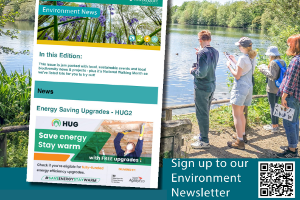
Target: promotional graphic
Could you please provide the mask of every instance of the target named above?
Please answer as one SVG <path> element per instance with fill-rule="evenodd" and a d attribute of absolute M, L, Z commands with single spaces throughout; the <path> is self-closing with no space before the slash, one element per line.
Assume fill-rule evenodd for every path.
<path fill-rule="evenodd" d="M 50 117 L 37 117 L 36 121 L 35 138 L 34 168 L 35 174 L 33 180 L 37 182 L 71 183 L 78 184 L 92 184 L 116 186 L 150 187 L 150 176 L 152 149 L 153 123 L 149 122 L 109 120 L 65 118 L 53 119 Z"/>
<path fill-rule="evenodd" d="M 32 73 L 33 77 L 31 89 L 32 93 L 29 136 L 28 172 L 26 181 L 60 183 L 85 184 L 153 188 L 157 188 L 159 156 L 162 98 L 165 46 L 166 22 L 166 9 L 167 3 L 160 0 L 138 1 L 123 1 L 91 0 L 87 2 L 67 1 L 38 1 L 36 7 L 35 39 Z"/>

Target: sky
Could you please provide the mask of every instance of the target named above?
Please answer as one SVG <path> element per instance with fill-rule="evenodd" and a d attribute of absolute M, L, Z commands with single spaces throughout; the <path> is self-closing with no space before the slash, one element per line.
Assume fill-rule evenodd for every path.
<path fill-rule="evenodd" d="M 167 0 L 170 1 L 172 5 L 176 5 L 181 6 L 183 2 L 188 1 L 193 1 L 191 0 Z M 236 0 L 212 0 L 213 2 L 217 2 L 216 1 L 221 3 L 222 4 L 227 3 L 225 2 L 229 2 L 238 1 Z"/>

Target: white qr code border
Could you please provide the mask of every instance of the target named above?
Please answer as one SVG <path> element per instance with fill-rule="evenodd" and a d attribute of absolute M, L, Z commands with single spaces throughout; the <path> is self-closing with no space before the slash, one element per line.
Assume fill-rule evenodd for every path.
<path fill-rule="evenodd" d="M 258 164 L 258 198 L 295 198 L 295 161 L 259 161 Z M 260 186 L 261 180 L 261 164 L 268 164 L 268 167 L 270 163 L 273 164 L 275 163 L 286 164 L 292 163 L 292 170 L 287 170 L 291 172 L 294 179 L 293 180 L 293 185 L 292 187 L 293 191 L 293 195 L 289 196 L 262 196 L 261 193 L 261 189 L 267 188 L 266 189 L 267 194 L 268 192 L 269 187 L 262 187 Z M 268 171 L 268 169 L 266 170 L 264 169 L 263 171 Z M 285 170 L 286 173 L 286 168 Z M 286 165 L 284 166 L 286 167 Z"/>

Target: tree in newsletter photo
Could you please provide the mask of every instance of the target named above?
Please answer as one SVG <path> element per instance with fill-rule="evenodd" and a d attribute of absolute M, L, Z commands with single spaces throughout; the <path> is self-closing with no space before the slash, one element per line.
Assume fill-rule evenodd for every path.
<path fill-rule="evenodd" d="M 75 42 L 103 43 L 114 44 L 147 45 L 148 46 L 160 46 L 161 41 L 162 7 L 112 4 L 86 3 L 67 2 L 57 1 L 40 1 L 40 6 L 49 6 L 53 5 L 62 9 L 71 7 L 76 8 L 94 9 L 94 13 L 99 12 L 97 17 L 64 16 L 43 15 L 39 15 L 38 20 L 38 30 L 37 39 L 40 40 L 66 41 Z M 46 12 L 48 7 L 45 7 Z"/>
<path fill-rule="evenodd" d="M 299 129 L 299 83 L 298 76 L 300 64 L 299 59 L 300 42 L 299 37 L 300 28 L 298 15 L 300 11 L 299 1 L 295 0 L 267 1 L 262 0 L 246 1 L 230 1 L 222 0 L 210 2 L 206 1 L 193 1 L 173 0 L 168 7 L 168 16 L 167 53 L 165 65 L 166 71 L 164 88 L 161 157 L 166 158 L 290 158 L 299 157 L 298 151 Z M 166 148 L 167 144 L 173 142 L 162 137 L 174 136 L 174 145 Z"/>

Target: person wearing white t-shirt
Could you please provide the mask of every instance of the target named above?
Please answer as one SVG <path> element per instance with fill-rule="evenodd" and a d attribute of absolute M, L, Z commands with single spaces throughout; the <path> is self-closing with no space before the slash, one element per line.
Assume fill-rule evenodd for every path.
<path fill-rule="evenodd" d="M 233 141 L 227 142 L 227 145 L 232 148 L 241 149 L 245 149 L 245 143 L 247 140 L 245 131 L 246 121 L 244 114 L 244 107 L 251 105 L 253 90 L 253 75 L 256 63 L 255 56 L 256 58 L 257 52 L 252 49 L 252 43 L 251 39 L 247 37 L 242 37 L 239 41 L 235 43 L 239 48 L 243 55 L 239 57 L 237 62 L 233 55 L 229 56 L 232 61 L 237 65 L 235 70 L 230 66 L 231 61 L 227 61 L 227 66 L 234 77 L 234 82 L 233 87 L 231 91 L 231 95 L 230 102 L 232 105 L 232 111 L 237 135 L 233 137 L 237 140 Z"/>

